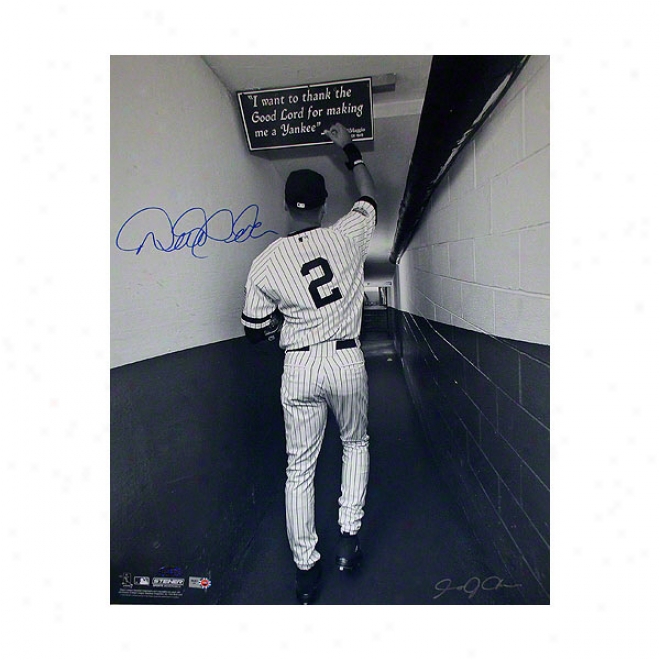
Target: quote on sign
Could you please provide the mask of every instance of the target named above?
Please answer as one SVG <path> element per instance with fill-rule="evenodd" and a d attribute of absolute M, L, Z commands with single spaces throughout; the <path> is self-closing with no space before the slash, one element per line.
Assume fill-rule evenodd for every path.
<path fill-rule="evenodd" d="M 248 145 L 251 151 L 329 143 L 330 139 L 323 135 L 323 131 L 336 122 L 341 122 L 348 130 L 354 141 L 373 140 L 373 111 L 371 78 L 363 78 L 287 88 L 245 91 L 237 93 Z"/>

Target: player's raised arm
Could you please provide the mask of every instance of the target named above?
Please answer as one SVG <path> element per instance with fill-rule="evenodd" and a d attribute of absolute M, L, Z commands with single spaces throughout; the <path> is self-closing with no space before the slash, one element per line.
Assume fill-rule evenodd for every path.
<path fill-rule="evenodd" d="M 345 127 L 340 123 L 336 123 L 322 133 L 326 135 L 338 146 L 343 150 L 349 160 L 346 165 L 353 173 L 355 182 L 359 192 L 360 196 L 367 196 L 374 200 L 376 199 L 376 188 L 372 177 L 363 159 L 360 151 L 352 141 L 351 135 Z"/>

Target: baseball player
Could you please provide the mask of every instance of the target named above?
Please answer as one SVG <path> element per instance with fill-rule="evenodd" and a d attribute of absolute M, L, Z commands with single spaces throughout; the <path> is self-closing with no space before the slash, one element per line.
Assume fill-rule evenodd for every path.
<path fill-rule="evenodd" d="M 357 534 L 361 526 L 369 472 L 369 453 L 367 427 L 368 388 L 364 360 L 359 341 L 364 293 L 364 262 L 376 222 L 375 188 L 372 177 L 348 131 L 342 124 L 336 123 L 323 133 L 348 156 L 347 168 L 352 171 L 359 195 L 349 212 L 329 227 L 321 227 L 327 193 L 323 176 L 311 170 L 297 170 L 288 175 L 285 190 L 285 201 L 293 232 L 269 245 L 254 261 L 248 275 L 242 321 L 247 337 L 254 342 L 279 335 L 279 346 L 286 351 L 281 386 L 281 400 L 285 422 L 287 462 L 285 497 L 287 534 L 296 567 L 296 596 L 301 603 L 308 604 L 317 597 L 321 579 L 320 554 L 316 548 L 314 475 L 330 409 L 337 420 L 343 447 L 341 495 L 339 499 L 339 536 L 335 561 L 341 571 L 358 567 L 362 555 Z"/>

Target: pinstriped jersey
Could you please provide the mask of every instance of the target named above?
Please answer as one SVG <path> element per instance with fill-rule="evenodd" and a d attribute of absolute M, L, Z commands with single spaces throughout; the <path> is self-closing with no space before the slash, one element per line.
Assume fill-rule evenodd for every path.
<path fill-rule="evenodd" d="M 269 325 L 271 315 L 277 307 L 284 317 L 279 343 L 282 349 L 293 349 L 332 340 L 352 339 L 359 337 L 364 295 L 364 263 L 376 221 L 375 201 L 363 196 L 354 204 L 350 212 L 329 227 L 303 230 L 278 239 L 265 249 L 253 262 L 247 279 L 242 322 L 247 328 L 264 329 Z"/>

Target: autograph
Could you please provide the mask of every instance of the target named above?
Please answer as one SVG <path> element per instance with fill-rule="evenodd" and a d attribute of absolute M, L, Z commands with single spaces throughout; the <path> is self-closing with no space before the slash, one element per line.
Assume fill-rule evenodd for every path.
<path fill-rule="evenodd" d="M 495 576 L 491 576 L 482 581 L 477 577 L 472 577 L 462 585 L 452 586 L 452 579 L 446 578 L 436 583 L 435 588 L 439 593 L 433 596 L 433 599 L 437 599 L 449 591 L 454 590 L 463 592 L 470 595 L 467 598 L 472 599 L 480 589 L 484 591 L 496 591 L 503 588 L 517 588 L 523 586 L 520 584 L 505 584 L 502 578 Z"/>
<path fill-rule="evenodd" d="M 248 205 L 236 218 L 230 209 L 221 209 L 208 216 L 203 208 L 195 207 L 188 209 L 173 222 L 167 212 L 159 207 L 146 207 L 133 214 L 124 222 L 116 236 L 115 243 L 119 250 L 139 254 L 149 244 L 159 251 L 171 252 L 188 248 L 195 258 L 207 258 L 198 252 L 209 240 L 220 243 L 243 243 L 250 239 L 258 239 L 270 233 L 277 234 L 274 230 L 256 231 L 263 225 L 258 219 L 259 209 L 256 204 Z"/>

